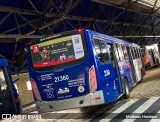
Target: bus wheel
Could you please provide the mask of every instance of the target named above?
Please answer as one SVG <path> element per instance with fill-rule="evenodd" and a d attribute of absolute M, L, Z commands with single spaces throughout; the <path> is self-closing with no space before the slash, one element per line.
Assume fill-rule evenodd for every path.
<path fill-rule="evenodd" d="M 125 77 L 124 82 L 124 91 L 125 89 L 124 94 L 124 99 L 126 99 L 130 97 L 130 93 L 129 88 L 128 81 Z"/>
<path fill-rule="evenodd" d="M 144 81 L 143 80 L 144 74 L 142 70 L 141 71 L 141 78 L 140 82 Z"/>

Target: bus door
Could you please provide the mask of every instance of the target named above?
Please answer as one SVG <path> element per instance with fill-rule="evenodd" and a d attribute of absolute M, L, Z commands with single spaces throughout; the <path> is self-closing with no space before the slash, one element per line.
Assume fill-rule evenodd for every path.
<path fill-rule="evenodd" d="M 140 66 L 141 68 L 140 64 L 141 62 L 139 58 L 138 57 L 138 53 L 136 49 L 136 47 L 131 47 L 132 50 L 133 62 L 135 68 L 135 72 L 137 80 L 136 79 L 137 82 L 141 80 L 141 69 Z"/>
<path fill-rule="evenodd" d="M 155 55 L 155 51 L 154 53 L 153 49 L 150 49 L 151 55 L 152 60 L 154 65 L 156 65 Z"/>
<path fill-rule="evenodd" d="M 135 57 L 136 55 L 136 59 L 138 66 L 137 64 L 138 68 L 137 75 L 138 73 L 137 77 L 138 75 L 138 81 L 140 81 L 141 80 L 143 76 L 141 75 L 143 75 L 142 72 L 143 74 L 142 69 L 142 63 L 139 50 L 136 46 L 134 49 L 136 53 Z"/>
<path fill-rule="evenodd" d="M 137 54 L 135 53 L 137 53 L 134 47 L 130 47 L 131 51 L 132 56 L 131 54 L 133 61 L 133 67 L 135 70 L 135 78 L 137 80 L 135 80 L 137 84 L 138 80 L 139 82 L 141 78 L 140 77 L 139 64 L 138 66 Z"/>
<path fill-rule="evenodd" d="M 124 78 L 125 74 L 126 66 L 125 68 L 126 64 L 126 61 L 125 63 L 123 52 L 120 44 L 115 43 L 113 46 L 114 48 L 115 58 L 116 66 L 119 78 L 119 81 L 121 85 L 122 83 L 122 78 Z"/>
<path fill-rule="evenodd" d="M 118 73 L 117 75 L 117 70 L 116 68 L 114 59 L 113 54 L 114 51 L 112 45 L 108 44 L 107 43 L 105 40 L 102 40 L 94 38 L 94 40 L 95 50 L 100 62 L 100 65 L 98 66 L 98 70 L 101 81 L 104 85 L 102 85 L 106 87 L 103 87 L 103 91 L 108 94 L 108 93 L 113 95 L 109 96 L 111 97 L 106 97 L 107 100 L 113 99 L 117 99 L 117 98 L 122 92 L 121 88 L 121 84 L 119 82 Z"/>
<path fill-rule="evenodd" d="M 127 51 L 128 53 L 129 59 L 131 66 L 132 72 L 132 76 L 135 84 L 137 82 L 136 73 L 134 64 L 133 60 L 135 59 L 133 59 L 134 57 L 132 53 L 132 51 L 131 47 L 127 47 Z"/>
<path fill-rule="evenodd" d="M 110 57 L 112 64 L 112 68 L 113 74 L 116 74 L 116 80 L 114 81 L 116 85 L 117 91 L 117 92 L 118 97 L 121 93 L 122 95 L 122 87 L 120 74 L 119 70 L 120 72 L 118 65 L 117 58 L 116 57 L 117 51 L 114 46 L 116 46 L 112 44 L 108 44 L 109 46 L 110 53 Z"/>
<path fill-rule="evenodd" d="M 8 113 L 12 114 L 10 113 L 15 113 L 17 112 L 14 100 L 12 89 L 11 83 L 8 81 L 10 81 L 7 74 L 7 69 L 4 67 L 0 67 L 0 114 Z"/>
<path fill-rule="evenodd" d="M 140 48 L 138 49 L 140 58 L 141 59 L 142 69 L 143 77 L 145 74 L 145 66 L 143 62 L 142 50 Z"/>

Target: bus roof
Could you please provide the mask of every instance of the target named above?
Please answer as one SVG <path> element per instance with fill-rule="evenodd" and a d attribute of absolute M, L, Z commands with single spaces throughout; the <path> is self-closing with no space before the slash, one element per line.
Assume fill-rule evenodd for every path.
<path fill-rule="evenodd" d="M 85 29 L 84 30 L 92 32 L 93 35 L 104 39 L 108 39 L 113 41 L 114 42 L 122 43 L 129 46 L 140 47 L 139 45 L 134 43 L 130 42 L 117 38 L 106 35 L 98 32 L 92 31 L 94 30 Z"/>

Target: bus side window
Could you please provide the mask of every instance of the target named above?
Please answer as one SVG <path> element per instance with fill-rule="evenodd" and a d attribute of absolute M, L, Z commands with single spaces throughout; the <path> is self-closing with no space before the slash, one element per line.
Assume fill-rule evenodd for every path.
<path fill-rule="evenodd" d="M 134 47 L 135 56 L 136 60 L 138 58 L 138 54 L 137 49 L 138 48 Z"/>
<path fill-rule="evenodd" d="M 122 56 L 122 61 L 127 60 L 126 58 L 125 49 L 124 45 L 120 44 L 120 48 Z"/>
<path fill-rule="evenodd" d="M 137 49 L 139 50 L 139 55 L 141 59 L 142 55 L 141 49 Z"/>
<path fill-rule="evenodd" d="M 124 59 L 124 57 L 121 46 L 120 44 L 117 44 L 117 50 L 119 55 L 120 61 L 123 61 Z"/>
<path fill-rule="evenodd" d="M 128 60 L 128 56 L 126 47 L 123 45 L 122 48 L 124 55 L 124 59 L 127 60 Z"/>
<path fill-rule="evenodd" d="M 139 53 L 138 48 L 136 48 L 137 58 L 139 58 Z"/>
<path fill-rule="evenodd" d="M 112 66 L 115 67 L 115 65 L 114 55 L 113 50 L 114 52 L 113 44 L 109 44 L 108 42 L 109 51 L 111 62 L 112 62 Z"/>
<path fill-rule="evenodd" d="M 132 57 L 134 59 L 135 59 L 135 55 L 133 47 L 131 47 Z"/>
<path fill-rule="evenodd" d="M 110 57 L 111 60 L 114 60 L 113 49 L 113 45 L 109 44 L 108 45 L 108 46 Z"/>
<path fill-rule="evenodd" d="M 109 55 L 109 51 L 107 43 L 103 40 L 94 39 L 95 50 L 98 57 L 101 63 L 104 64 L 111 62 L 110 61 Z"/>
<path fill-rule="evenodd" d="M 115 54 L 117 58 L 117 61 L 121 61 L 121 60 L 118 49 L 118 45 L 119 44 L 115 43 Z"/>
<path fill-rule="evenodd" d="M 106 41 L 102 40 L 99 40 L 100 47 L 101 51 L 101 54 L 103 59 L 103 63 L 109 63 L 110 62 L 109 53 L 109 48 Z"/>
<path fill-rule="evenodd" d="M 137 47 L 138 57 L 138 58 L 142 57 L 140 55 L 140 51 Z"/>
<path fill-rule="evenodd" d="M 101 63 L 102 62 L 103 62 L 102 56 L 101 53 L 99 44 L 99 40 L 98 39 L 94 39 L 94 47 L 97 55 Z"/>
<path fill-rule="evenodd" d="M 136 56 L 137 60 L 139 57 L 139 55 L 138 50 L 139 49 L 135 48 Z"/>

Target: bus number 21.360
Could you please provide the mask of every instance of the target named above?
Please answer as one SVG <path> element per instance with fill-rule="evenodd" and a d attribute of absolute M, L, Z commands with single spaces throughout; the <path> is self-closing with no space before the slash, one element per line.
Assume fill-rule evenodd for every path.
<path fill-rule="evenodd" d="M 61 82 L 59 81 L 69 80 L 69 76 L 68 75 L 64 75 L 62 76 L 54 77 L 55 82 Z"/>

